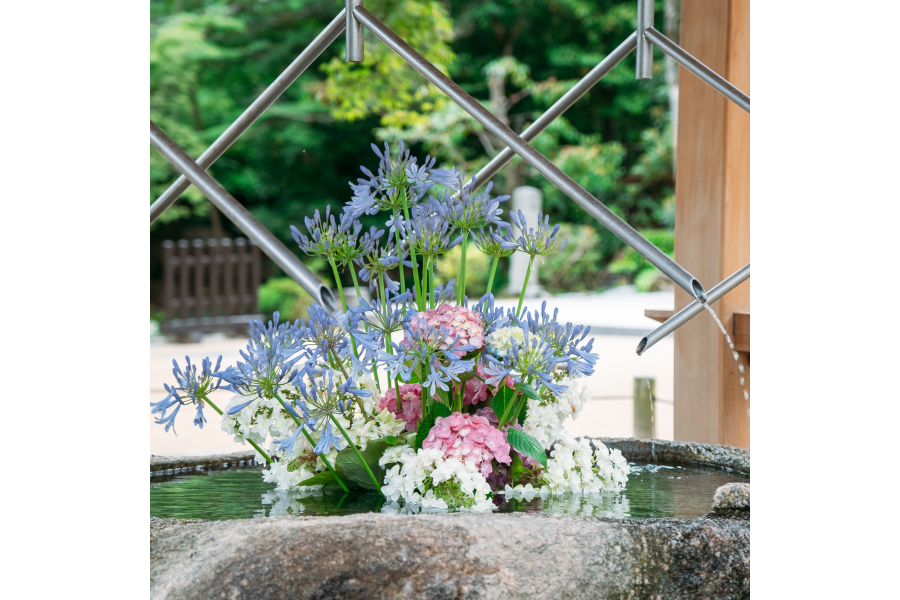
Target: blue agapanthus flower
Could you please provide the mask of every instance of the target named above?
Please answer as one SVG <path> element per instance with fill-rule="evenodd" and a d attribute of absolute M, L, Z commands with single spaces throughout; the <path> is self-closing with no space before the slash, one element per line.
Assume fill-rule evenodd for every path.
<path fill-rule="evenodd" d="M 295 374 L 294 366 L 309 353 L 296 340 L 298 323 L 279 323 L 279 313 L 275 312 L 267 327 L 259 320 L 250 321 L 251 335 L 245 351 L 239 351 L 243 360 L 221 372 L 214 373 L 229 384 L 222 387 L 242 396 L 248 397 L 247 401 L 237 405 L 228 410 L 229 415 L 236 414 L 257 398 L 271 398 L 278 392 L 279 388 L 287 384 Z"/>
<path fill-rule="evenodd" d="M 358 179 L 356 184 L 350 184 L 354 196 L 346 205 L 344 211 L 356 218 L 364 214 L 374 215 L 380 210 L 392 210 L 415 206 L 435 184 L 452 185 L 456 178 L 456 170 L 438 169 L 434 167 L 436 160 L 430 156 L 419 166 L 417 158 L 412 156 L 401 139 L 397 157 L 391 157 L 389 145 L 385 142 L 384 153 L 373 143 L 372 148 L 380 159 L 377 176 L 365 167 L 360 168 L 369 179 Z"/>
<path fill-rule="evenodd" d="M 400 222 L 400 232 L 402 237 L 417 255 L 429 257 L 445 253 L 457 245 L 463 240 L 461 235 L 453 236 L 455 229 L 443 215 L 441 211 L 436 209 L 434 203 L 414 206 L 409 220 Z"/>
<path fill-rule="evenodd" d="M 317 454 L 327 454 L 332 448 L 339 451 L 342 449 L 342 441 L 340 436 L 333 434 L 330 422 L 326 422 L 325 426 L 320 436 L 320 438 L 314 449 Z"/>
<path fill-rule="evenodd" d="M 221 383 L 221 379 L 216 372 L 221 364 L 222 357 L 220 355 L 214 368 L 209 358 L 203 359 L 199 373 L 196 364 L 192 364 L 190 358 L 186 356 L 186 368 L 182 371 L 177 361 L 173 360 L 173 374 L 177 382 L 175 386 L 164 385 L 167 395 L 163 400 L 151 404 L 151 414 L 160 414 L 155 423 L 164 425 L 166 433 L 172 427 L 174 433 L 174 421 L 182 405 L 189 404 L 197 404 L 197 411 L 193 423 L 202 429 L 203 424 L 207 422 L 202 412 L 204 401 L 207 401 L 208 394 L 217 389 Z M 174 406 L 172 413 L 167 416 L 166 412 Z"/>
<path fill-rule="evenodd" d="M 541 255 L 547 255 L 563 250 L 569 241 L 565 239 L 557 249 L 557 235 L 560 228 L 558 224 L 551 228 L 549 224 L 549 216 L 538 213 L 538 226 L 536 230 L 528 227 L 524 214 L 519 210 L 516 214 L 510 213 L 510 219 L 520 231 L 520 235 L 516 239 L 522 252 L 532 256 Z"/>
<path fill-rule="evenodd" d="M 406 323 L 404 327 L 406 334 L 403 342 L 399 344 L 391 343 L 396 353 L 392 354 L 383 351 L 379 352 L 379 360 L 393 378 L 398 378 L 402 381 L 409 381 L 414 371 L 423 373 L 422 387 L 430 389 L 432 395 L 439 389 L 449 391 L 449 381 L 460 382 L 459 375 L 475 370 L 475 361 L 460 357 L 475 350 L 475 346 L 459 344 L 459 335 L 450 338 L 448 329 L 444 327 L 415 327 L 410 323 Z"/>
<path fill-rule="evenodd" d="M 557 321 L 558 309 L 554 309 L 552 317 L 546 311 L 547 301 L 543 301 L 540 311 L 535 310 L 533 314 L 526 312 L 524 316 L 528 329 L 532 335 L 541 335 L 554 350 L 554 367 L 559 364 L 564 364 L 570 377 L 574 378 L 593 374 L 598 355 L 592 352 L 593 338 L 581 345 L 587 337 L 590 330 L 589 326 L 579 325 L 575 326 L 570 322 L 563 325 Z"/>
<path fill-rule="evenodd" d="M 483 228 L 478 231 L 473 231 L 472 235 L 475 241 L 476 247 L 485 255 L 496 258 L 503 258 L 511 256 L 516 252 L 519 247 L 518 242 L 513 239 L 510 234 L 510 226 L 506 223 L 500 223 L 496 232 L 493 227 L 488 227 L 486 232 Z"/>
<path fill-rule="evenodd" d="M 493 225 L 498 226 L 507 224 L 501 220 L 502 210 L 499 204 L 509 199 L 508 194 L 492 198 L 490 192 L 494 184 L 490 181 L 481 193 L 472 193 L 476 186 L 474 177 L 469 183 L 463 183 L 465 176 L 460 172 L 452 190 L 443 192 L 428 204 L 451 225 L 465 232 Z"/>

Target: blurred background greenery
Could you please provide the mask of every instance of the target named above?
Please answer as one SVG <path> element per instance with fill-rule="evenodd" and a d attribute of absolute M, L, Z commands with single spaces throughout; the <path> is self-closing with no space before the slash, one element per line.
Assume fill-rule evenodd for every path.
<path fill-rule="evenodd" d="M 348 182 L 360 176 L 359 165 L 378 165 L 369 143 L 403 139 L 420 156 L 430 152 L 441 163 L 474 173 L 504 146 L 366 31 L 366 61 L 360 65 L 343 63 L 344 44 L 341 36 L 210 169 L 213 176 L 289 247 L 295 247 L 288 229 L 318 208 L 342 206 L 350 197 Z M 366 7 L 517 132 L 522 131 L 635 29 L 635 0 L 509 0 L 503 1 L 367 0 Z M 343 0 L 151 0 L 151 118 L 194 157 L 199 156 L 318 34 L 344 6 Z M 533 142 L 538 150 L 666 252 L 672 253 L 674 241 L 673 113 L 677 115 L 677 70 L 672 62 L 656 60 L 654 79 L 635 81 L 633 53 Z M 494 178 L 497 194 L 521 185 L 540 187 L 552 222 L 562 223 L 570 242 L 564 253 L 549 257 L 540 282 L 550 292 L 593 291 L 632 282 L 641 290 L 661 289 L 669 281 L 517 157 Z M 161 286 L 161 243 L 164 239 L 234 237 L 241 233 L 193 187 L 151 227 L 151 314 L 158 314 Z M 260 292 L 261 309 L 268 313 L 277 306 L 293 312 L 306 301 L 267 260 L 266 284 Z M 176 178 L 177 172 L 152 148 L 150 160 L 150 202 L 156 199 Z M 658 0 L 656 22 L 677 40 L 678 0 Z M 459 254 L 446 257 L 442 268 L 451 270 Z M 505 282 L 505 266 L 501 264 L 496 290 Z"/>

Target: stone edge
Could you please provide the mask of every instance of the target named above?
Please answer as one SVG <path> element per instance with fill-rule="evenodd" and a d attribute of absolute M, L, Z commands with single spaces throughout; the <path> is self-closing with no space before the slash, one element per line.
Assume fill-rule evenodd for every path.
<path fill-rule="evenodd" d="M 255 451 L 243 451 L 234 453 L 202 456 L 174 457 L 151 455 L 150 460 L 150 478 L 196 471 L 211 470 L 240 467 L 248 467 L 253 466 Z"/>

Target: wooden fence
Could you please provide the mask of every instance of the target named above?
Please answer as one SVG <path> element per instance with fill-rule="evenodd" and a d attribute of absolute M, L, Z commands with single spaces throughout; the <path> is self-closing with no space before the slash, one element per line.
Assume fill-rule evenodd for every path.
<path fill-rule="evenodd" d="M 262 282 L 261 252 L 254 243 L 243 238 L 225 239 L 163 241 L 164 293 L 163 304 L 165 315 L 161 328 L 162 333 L 170 335 L 222 332 L 247 333 L 249 319 L 262 319 L 257 306 L 257 290 Z"/>

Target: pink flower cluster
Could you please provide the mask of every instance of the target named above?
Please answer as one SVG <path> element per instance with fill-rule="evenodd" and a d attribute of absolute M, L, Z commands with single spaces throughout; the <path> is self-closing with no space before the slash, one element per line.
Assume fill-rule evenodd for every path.
<path fill-rule="evenodd" d="M 450 332 L 443 342 L 440 347 L 446 349 L 456 336 L 460 336 L 457 345 L 473 345 L 477 350 L 484 346 L 484 325 L 479 315 L 463 306 L 457 306 L 446 303 L 437 308 L 420 312 L 411 320 L 410 325 L 414 330 L 423 331 L 431 327 L 438 328 L 443 327 Z M 462 356 L 463 352 L 456 352 L 457 355 Z"/>
<path fill-rule="evenodd" d="M 469 405 L 477 404 L 486 401 L 489 394 L 493 395 L 497 393 L 499 386 L 492 388 L 477 377 L 467 381 L 463 400 L 464 404 Z M 476 374 L 483 379 L 487 377 L 483 369 L 483 363 L 479 362 L 476 367 Z M 511 388 L 515 387 L 515 382 L 512 377 L 507 376 L 505 380 L 505 385 Z"/>
<path fill-rule="evenodd" d="M 379 410 L 386 408 L 406 423 L 406 431 L 410 432 L 416 430 L 418 422 L 422 419 L 422 386 L 419 384 L 401 384 L 400 389 L 401 403 L 402 409 L 399 413 L 397 408 L 396 389 L 392 387 L 385 392 L 378 406 Z"/>
<path fill-rule="evenodd" d="M 487 477 L 492 471 L 491 460 L 496 460 L 500 463 L 511 464 L 510 447 L 503 432 L 492 426 L 486 417 L 462 414 L 457 412 L 446 418 L 438 417 L 423 444 L 424 449 L 441 449 L 446 457 L 453 457 L 463 461 L 473 461 L 480 470 L 483 476 Z"/>

